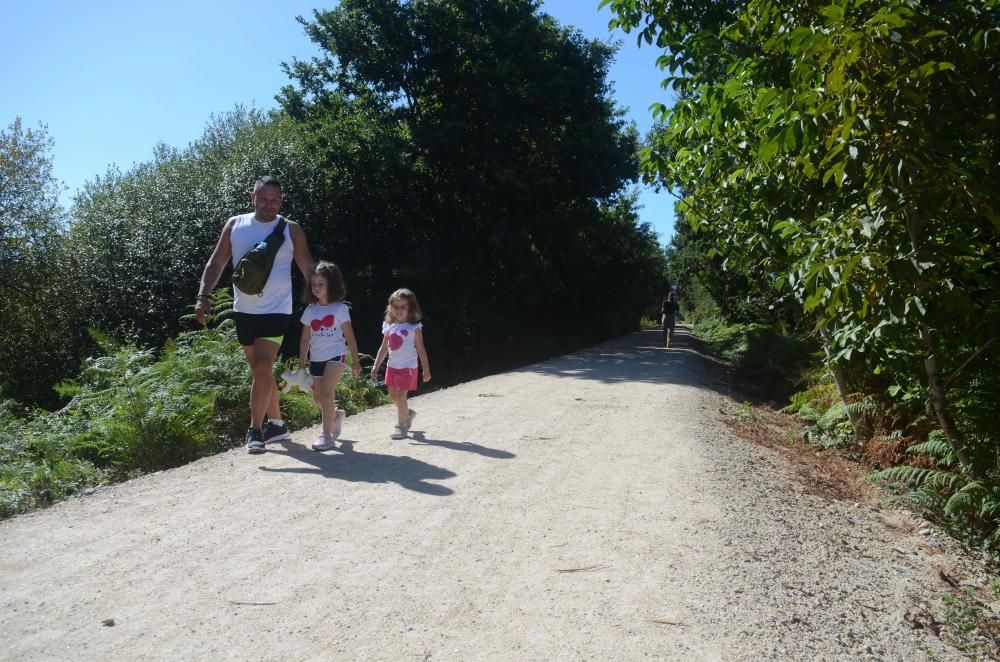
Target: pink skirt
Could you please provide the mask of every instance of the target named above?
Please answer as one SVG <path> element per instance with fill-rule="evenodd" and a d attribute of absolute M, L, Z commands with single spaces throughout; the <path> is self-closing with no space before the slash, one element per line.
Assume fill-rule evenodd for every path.
<path fill-rule="evenodd" d="M 416 391 L 418 384 L 418 368 L 400 368 L 386 367 L 385 382 L 387 386 L 391 386 L 400 390 L 411 391 Z"/>

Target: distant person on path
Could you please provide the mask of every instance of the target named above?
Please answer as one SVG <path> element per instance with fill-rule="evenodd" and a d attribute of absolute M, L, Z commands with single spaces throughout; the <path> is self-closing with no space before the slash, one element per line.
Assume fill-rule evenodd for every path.
<path fill-rule="evenodd" d="M 293 305 L 291 267 L 293 260 L 307 280 L 313 272 L 315 264 L 302 229 L 297 223 L 284 218 L 283 241 L 274 258 L 273 265 L 260 294 L 250 295 L 233 286 L 236 332 L 253 374 L 250 399 L 251 421 L 246 436 L 246 452 L 253 454 L 266 452 L 265 444 L 290 438 L 289 431 L 281 419 L 277 386 L 273 374 L 273 364 L 289 326 Z M 281 184 L 273 177 L 262 177 L 255 182 L 251 199 L 255 212 L 231 217 L 225 224 L 216 246 L 203 272 L 195 309 L 198 322 L 204 325 L 211 308 L 211 294 L 229 261 L 235 269 L 241 259 L 276 230 L 281 219 L 278 214 L 283 202 Z"/>
<path fill-rule="evenodd" d="M 359 354 L 348 307 L 344 302 L 346 290 L 342 274 L 336 264 L 320 260 L 304 288 L 303 301 L 309 304 L 301 316 L 303 326 L 300 342 L 299 358 L 300 366 L 308 366 L 309 373 L 315 380 L 312 387 L 314 400 L 322 412 L 322 430 L 312 448 L 317 451 L 326 451 L 335 447 L 335 441 L 341 432 L 346 413 L 335 406 L 335 395 L 337 386 L 345 369 L 346 350 L 350 350 L 352 372 L 355 377 L 359 376 L 361 371 Z"/>
<path fill-rule="evenodd" d="M 408 392 L 418 390 L 418 359 L 423 368 L 423 382 L 431 381 L 431 373 L 422 335 L 421 311 L 415 295 L 411 290 L 403 288 L 397 290 L 390 295 L 382 326 L 383 339 L 371 371 L 372 380 L 377 380 L 378 369 L 388 354 L 385 381 L 390 399 L 397 405 L 397 424 L 390 436 L 393 440 L 406 438 L 417 412 L 409 408 L 407 402 Z"/>
<path fill-rule="evenodd" d="M 661 320 L 663 328 L 663 346 L 670 348 L 673 337 L 676 314 L 679 309 L 674 299 L 673 293 L 669 293 L 662 303 L 661 308 Z"/>

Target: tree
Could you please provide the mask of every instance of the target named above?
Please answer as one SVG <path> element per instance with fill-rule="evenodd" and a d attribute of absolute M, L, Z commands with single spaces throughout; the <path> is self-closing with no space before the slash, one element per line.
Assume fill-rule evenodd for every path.
<path fill-rule="evenodd" d="M 265 172 L 278 177 L 284 184 L 286 204 L 282 212 L 308 226 L 319 210 L 311 203 L 317 174 L 287 121 L 238 107 L 235 111 L 212 119 L 201 138 L 182 150 L 158 145 L 151 160 L 122 173 L 115 169 L 87 183 L 76 197 L 68 243 L 81 265 L 79 277 L 82 288 L 97 299 L 87 323 L 110 334 L 158 347 L 186 326 L 179 320 L 196 293 L 200 274 L 227 217 L 249 210 L 249 193 L 254 181 Z"/>
<path fill-rule="evenodd" d="M 53 142 L 44 124 L 37 129 L 25 129 L 19 118 L 0 133 L 0 218 L 5 219 L 0 226 L 0 366 L 0 398 L 14 398 L 27 404 L 51 404 L 58 399 L 51 386 L 57 381 L 75 373 L 79 366 L 79 349 L 86 344 L 86 327 L 79 324 L 80 305 L 73 258 L 63 250 L 62 241 L 66 217 L 59 200 L 61 186 L 52 173 L 51 153 Z"/>
<path fill-rule="evenodd" d="M 337 232 L 347 240 L 348 281 L 363 281 L 376 296 L 372 314 L 387 292 L 403 283 L 416 289 L 435 318 L 436 336 L 460 362 L 486 346 L 502 362 L 532 346 L 581 341 L 633 328 L 658 283 L 647 256 L 658 253 L 653 235 L 638 226 L 632 203 L 618 193 L 637 176 L 637 137 L 612 102 L 606 74 L 615 49 L 560 25 L 538 10 L 538 3 L 518 0 L 398 2 L 347 0 L 303 23 L 324 54 L 313 62 L 294 62 L 287 67 L 294 81 L 280 96 L 285 109 L 302 127 L 324 170 L 365 182 L 367 206 L 345 197 L 362 195 L 358 189 L 332 195 L 338 212 L 319 236 Z M 615 302 L 608 314 L 583 325 L 567 324 L 600 301 Z M 369 128 L 359 145 L 345 140 L 341 127 L 360 124 Z M 517 320 L 517 324 L 495 324 L 496 320 Z"/>
<path fill-rule="evenodd" d="M 746 269 L 770 274 L 776 285 L 792 292 L 829 342 L 831 368 L 862 359 L 871 371 L 893 374 L 895 393 L 923 390 L 954 453 L 963 466 L 978 472 L 977 452 L 954 423 L 942 373 L 952 374 L 998 332 L 996 178 L 998 161 L 997 2 L 809 1 L 787 7 L 760 0 L 716 5 L 718 20 L 685 23 L 686 4 L 661 1 L 609 0 L 620 25 L 671 51 L 660 62 L 674 74 L 669 80 L 688 96 L 672 109 L 657 108 L 669 125 L 645 158 L 645 172 L 689 193 L 687 208 L 692 224 L 707 226 L 719 250 Z"/>

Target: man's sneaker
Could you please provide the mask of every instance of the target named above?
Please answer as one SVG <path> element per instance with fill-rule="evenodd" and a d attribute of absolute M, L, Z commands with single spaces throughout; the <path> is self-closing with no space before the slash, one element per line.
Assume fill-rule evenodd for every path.
<path fill-rule="evenodd" d="M 317 441 L 312 444 L 312 449 L 318 451 L 324 451 L 332 449 L 335 447 L 335 440 L 332 434 L 323 432 L 318 435 Z"/>
<path fill-rule="evenodd" d="M 405 427 L 408 432 L 411 429 L 413 421 L 418 413 L 410 407 L 410 409 L 405 423 Z"/>
<path fill-rule="evenodd" d="M 407 437 L 407 432 L 406 427 L 402 424 L 397 424 L 394 428 L 393 432 L 390 434 L 391 439 L 398 440 L 403 439 Z"/>
<path fill-rule="evenodd" d="M 280 424 L 276 424 L 268 420 L 263 426 L 262 433 L 263 442 L 266 444 L 274 443 L 280 441 L 290 440 L 291 436 L 287 427 L 284 423 Z"/>
<path fill-rule="evenodd" d="M 341 434 L 344 420 L 346 419 L 346 412 L 340 408 L 336 410 L 335 418 L 332 424 L 331 434 L 334 439 L 338 438 Z"/>
<path fill-rule="evenodd" d="M 263 439 L 261 429 L 255 426 L 251 426 L 246 433 L 246 449 L 249 454 L 257 454 L 264 453 L 266 449 Z"/>

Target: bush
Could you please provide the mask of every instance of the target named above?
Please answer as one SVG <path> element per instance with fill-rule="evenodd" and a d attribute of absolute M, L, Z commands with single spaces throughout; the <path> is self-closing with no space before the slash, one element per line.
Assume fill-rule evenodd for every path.
<path fill-rule="evenodd" d="M 640 320 L 640 330 L 650 330 L 656 328 L 660 323 L 659 321 L 646 316 L 642 316 Z"/>
<path fill-rule="evenodd" d="M 0 518 L 53 503 L 90 486 L 177 466 L 240 444 L 245 429 L 251 376 L 232 321 L 225 318 L 218 327 L 181 334 L 159 353 L 132 345 L 116 347 L 109 340 L 94 333 L 95 340 L 107 354 L 89 360 L 77 381 L 60 384 L 59 392 L 72 397 L 68 405 L 57 412 L 37 411 L 18 416 L 13 402 L 0 402 Z M 347 375 L 338 388 L 338 403 L 351 414 L 388 401 L 372 381 Z M 296 391 L 281 396 L 283 416 L 294 429 L 314 424 L 321 416 L 310 395 Z"/>
<path fill-rule="evenodd" d="M 72 416 L 60 417 L 45 414 L 25 417 L 19 416 L 12 401 L 2 401 L 0 405 L 0 519 L 61 500 L 88 486 L 96 485 L 106 480 L 107 473 L 86 460 L 73 455 L 69 442 L 78 431 L 78 423 Z"/>
<path fill-rule="evenodd" d="M 738 377 L 761 396 L 774 401 L 785 401 L 800 384 L 800 376 L 811 366 L 818 362 L 815 344 L 810 340 L 785 334 L 774 325 L 758 324 L 728 323 L 718 317 L 709 317 L 694 324 L 693 330 L 713 351 L 732 363 Z"/>
<path fill-rule="evenodd" d="M 157 359 L 153 351 L 129 345 L 115 349 L 105 338 L 98 339 L 108 354 L 88 361 L 78 381 L 61 385 L 61 392 L 74 397 L 61 414 L 78 416 L 87 422 L 86 431 L 71 441 L 76 453 L 123 476 L 177 466 L 231 446 L 245 423 L 250 377 L 243 353 L 236 339 L 233 322 L 227 321 L 217 328 L 185 333 L 167 344 Z"/>
<path fill-rule="evenodd" d="M 840 398 L 835 384 L 829 372 L 824 370 L 816 370 L 807 376 L 809 387 L 792 395 L 791 402 L 783 411 L 793 414 L 805 424 L 803 435 L 805 441 L 811 445 L 822 448 L 841 447 L 853 442 L 855 438 L 846 407 Z"/>

